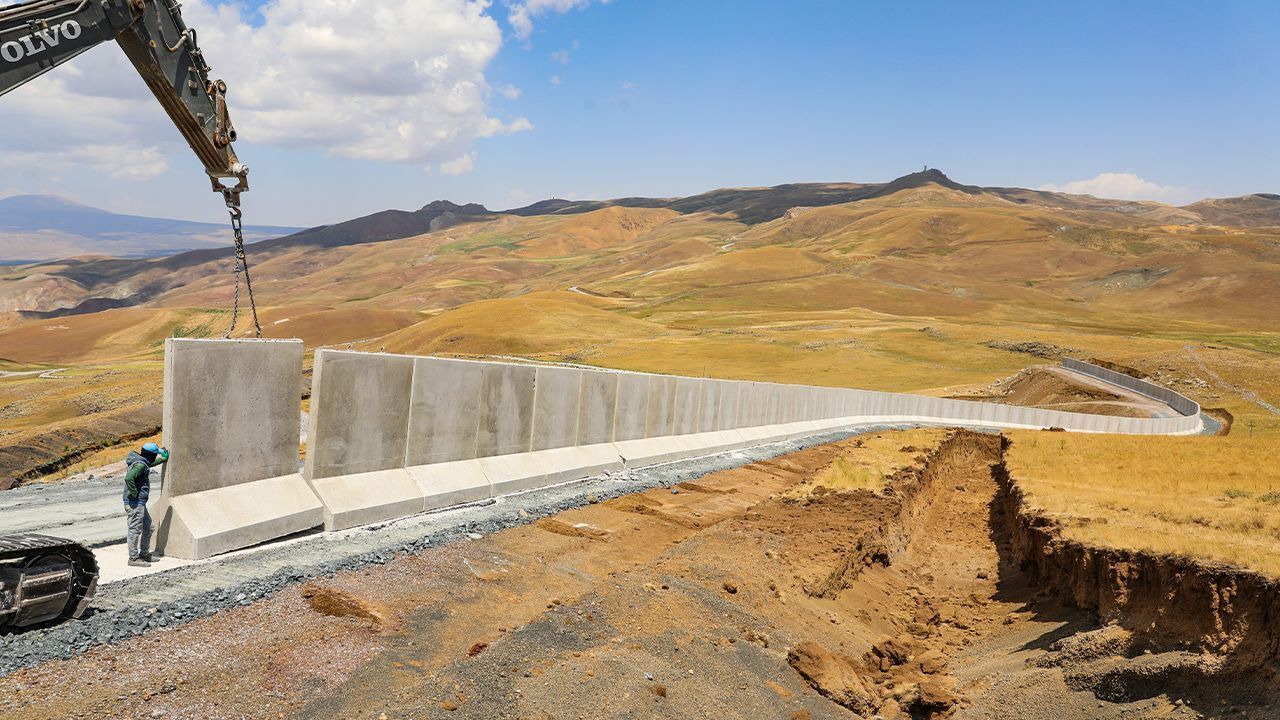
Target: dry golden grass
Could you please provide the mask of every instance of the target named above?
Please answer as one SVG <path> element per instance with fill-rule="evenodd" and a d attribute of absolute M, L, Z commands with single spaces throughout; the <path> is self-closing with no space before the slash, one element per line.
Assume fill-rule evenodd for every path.
<path fill-rule="evenodd" d="M 802 483 L 787 490 L 784 497 L 800 498 L 811 496 L 820 486 L 834 491 L 868 490 L 879 492 L 894 473 L 915 463 L 917 457 L 928 452 L 945 438 L 949 431 L 935 428 L 889 431 L 862 436 L 848 446 L 826 467 Z"/>
<path fill-rule="evenodd" d="M 1274 438 L 1234 435 L 1226 437 L 1140 437 L 1028 432 L 1014 432 L 1007 462 L 1011 475 L 1023 489 L 1030 504 L 1061 523 L 1068 538 L 1100 546 L 1174 554 L 1246 568 L 1280 578 L 1280 467 Z"/>

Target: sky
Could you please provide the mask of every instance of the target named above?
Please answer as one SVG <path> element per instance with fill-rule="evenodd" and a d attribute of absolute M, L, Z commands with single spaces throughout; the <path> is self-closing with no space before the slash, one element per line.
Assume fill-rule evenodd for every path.
<path fill-rule="evenodd" d="M 1041 2 L 662 0 L 185 0 L 184 12 L 217 76 L 227 79 L 240 159 L 251 168 L 252 191 L 243 199 L 247 223 L 307 226 L 335 222 L 388 208 L 415 209 L 439 198 L 504 210 L 550 197 L 684 196 L 720 187 L 827 181 L 882 182 L 929 165 L 966 184 L 1031 187 L 1182 204 L 1202 198 L 1280 191 L 1280 3 L 1272 0 Z M 49 192 L 117 212 L 216 222 L 224 213 L 196 161 L 114 44 L 108 43 L 0 100 L 0 195 Z"/>

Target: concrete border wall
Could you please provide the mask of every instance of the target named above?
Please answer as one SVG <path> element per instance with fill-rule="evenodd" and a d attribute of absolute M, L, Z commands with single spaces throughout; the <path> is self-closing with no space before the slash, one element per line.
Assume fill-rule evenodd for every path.
<path fill-rule="evenodd" d="M 669 376 L 599 369 L 320 350 L 316 352 L 305 481 L 324 504 L 323 522 L 327 530 L 338 530 L 577 479 L 624 468 L 655 464 L 866 424 L 899 423 L 1038 429 L 1056 426 L 1071 431 L 1146 434 L 1190 434 L 1202 429 L 1199 414 L 1162 418 L 1123 418 L 875 391 Z M 1123 385 L 1164 401 L 1163 389 L 1127 377 Z M 273 374 L 293 373 L 300 364 L 300 349 L 290 368 L 271 368 Z M 1185 407 L 1185 397 L 1169 392 L 1169 402 Z M 1087 366 L 1090 375 L 1111 382 L 1094 366 Z"/>
<path fill-rule="evenodd" d="M 318 350 L 315 355 L 304 478 L 324 503 L 324 524 L 328 531 L 421 512 L 421 496 L 416 483 L 404 466 L 408 450 L 411 406 L 414 395 L 415 358 L 328 350 Z"/>
<path fill-rule="evenodd" d="M 1201 411 L 1200 405 L 1189 398 L 1168 388 L 1137 378 L 1076 359 L 1064 358 L 1061 362 L 1062 367 L 1127 389 L 1166 404 L 1184 416 L 1198 416 Z"/>
<path fill-rule="evenodd" d="M 154 501 L 151 511 L 156 524 L 155 549 L 162 554 L 196 560 L 254 545 L 321 525 L 324 506 L 298 473 L 303 345 L 301 341 L 167 339 L 166 343 L 163 401 L 164 444 L 171 450 L 161 497 Z"/>

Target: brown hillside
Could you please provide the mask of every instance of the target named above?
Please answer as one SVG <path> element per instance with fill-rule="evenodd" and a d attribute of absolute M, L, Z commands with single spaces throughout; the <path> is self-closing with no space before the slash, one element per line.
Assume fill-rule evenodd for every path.
<path fill-rule="evenodd" d="M 264 331 L 268 337 L 301 337 L 309 348 L 339 345 L 391 352 L 523 356 L 649 371 L 953 394 L 952 386 L 991 382 L 1038 360 L 988 346 L 1035 341 L 1157 373 L 1171 367 L 1201 381 L 1207 407 L 1228 407 L 1239 428 L 1262 412 L 1246 391 L 1276 405 L 1274 365 L 1280 349 L 1280 228 L 1185 223 L 1165 206 L 1008 189 L 966 187 L 929 173 L 886 188 L 882 185 L 804 185 L 723 191 L 642 208 L 621 201 L 596 207 L 563 204 L 547 215 L 479 215 L 426 232 L 362 242 L 285 243 L 255 247 L 250 259 Z M 18 369 L 67 366 L 91 376 L 104 396 L 158 382 L 164 337 L 219 337 L 227 330 L 233 283 L 226 256 L 190 255 L 158 261 L 84 259 L 0 270 L 0 306 L 54 313 L 115 302 L 132 306 L 48 318 L 0 310 L 0 356 Z M 0 435 L 8 445 L 36 444 L 48 417 L 92 426 L 101 403 L 69 404 L 76 384 L 50 379 L 0 377 Z M 1218 382 L 1187 358 L 1187 345 L 1224 347 Z M 42 390 L 36 401 L 23 400 L 33 386 Z M 236 335 L 252 333 L 242 316 Z"/>

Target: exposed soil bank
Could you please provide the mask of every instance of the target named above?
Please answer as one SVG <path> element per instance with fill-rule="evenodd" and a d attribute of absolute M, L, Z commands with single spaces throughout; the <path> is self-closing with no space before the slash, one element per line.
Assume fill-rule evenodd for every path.
<path fill-rule="evenodd" d="M 1215 434 L 1222 436 L 1230 434 L 1234 421 L 1234 417 L 1232 413 L 1225 408 L 1204 408 L 1203 412 L 1219 422 L 1220 426 Z"/>
<path fill-rule="evenodd" d="M 1059 524 L 1030 508 L 1018 483 L 1001 463 L 993 469 L 999 488 L 998 503 L 1009 521 L 1010 545 L 1015 558 L 1033 584 L 1075 606 L 1092 611 L 1107 626 L 1088 639 L 1056 648 L 1071 665 L 1109 658 L 1146 658 L 1142 667 L 1115 666 L 1092 683 L 1099 695 L 1114 698 L 1149 697 L 1157 693 L 1180 691 L 1203 694 L 1212 690 L 1211 684 L 1238 682 L 1252 687 L 1258 697 L 1277 698 L 1280 655 L 1280 584 L 1256 573 L 1172 556 L 1088 546 L 1064 537 Z"/>
<path fill-rule="evenodd" d="M 161 406 L 157 403 L 134 408 L 126 408 L 97 416 L 92 427 L 63 423 L 44 433 L 23 439 L 20 443 L 0 446 L 0 477 L 14 480 L 12 486 L 60 471 L 101 450 L 154 435 L 160 431 Z"/>

